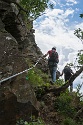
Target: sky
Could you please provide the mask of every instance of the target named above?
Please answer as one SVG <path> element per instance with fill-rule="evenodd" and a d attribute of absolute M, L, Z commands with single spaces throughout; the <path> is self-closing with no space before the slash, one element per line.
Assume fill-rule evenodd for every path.
<path fill-rule="evenodd" d="M 82 12 L 83 14 L 83 0 L 50 0 L 50 2 L 54 4 L 54 9 L 46 9 L 43 15 L 36 19 L 33 23 L 33 27 L 35 30 L 35 40 L 38 46 L 41 50 L 43 54 L 47 53 L 47 51 L 51 49 L 54 46 L 56 46 L 57 51 L 59 55 L 59 59 L 58 70 L 61 72 L 64 67 L 67 63 L 71 63 L 75 64 L 76 60 L 76 58 L 78 51 L 79 50 L 83 49 L 83 44 L 81 40 L 77 38 L 74 34 L 75 29 L 80 28 L 83 30 L 83 18 L 82 20 L 79 16 Z M 79 78 L 82 76 L 80 75 L 74 82 L 74 89 L 76 89 L 76 87 L 79 83 L 83 83 L 83 79 Z M 83 85 L 80 91 L 81 92 L 83 93 Z"/>

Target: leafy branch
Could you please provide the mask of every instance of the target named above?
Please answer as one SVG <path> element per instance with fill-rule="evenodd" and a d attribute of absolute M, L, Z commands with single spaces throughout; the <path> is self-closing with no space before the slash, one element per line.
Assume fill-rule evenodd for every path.
<path fill-rule="evenodd" d="M 10 0 L 6 2 L 9 3 L 13 3 L 18 7 L 19 11 L 22 11 L 26 13 L 24 14 L 26 14 L 28 18 L 32 18 L 33 20 L 37 18 L 43 14 L 46 8 L 50 8 L 53 9 L 53 4 L 49 3 L 49 0 L 19 0 L 19 2 L 17 2 L 14 0 Z"/>

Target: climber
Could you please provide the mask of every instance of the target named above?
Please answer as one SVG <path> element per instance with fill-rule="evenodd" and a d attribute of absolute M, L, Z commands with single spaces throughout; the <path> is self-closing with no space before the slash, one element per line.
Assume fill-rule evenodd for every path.
<path fill-rule="evenodd" d="M 48 66 L 50 71 L 51 77 L 52 79 L 51 84 L 55 83 L 56 79 L 56 77 L 57 65 L 59 61 L 58 54 L 56 51 L 56 47 L 54 47 L 46 53 L 43 57 L 47 57 L 45 56 L 49 55 L 48 60 Z"/>
<path fill-rule="evenodd" d="M 73 72 L 71 68 L 70 68 L 67 64 L 62 71 L 63 72 L 59 75 L 62 76 L 64 73 L 64 77 L 66 83 L 71 77 L 74 73 Z M 70 88 L 70 92 L 72 92 L 73 88 L 73 83 L 71 83 Z"/>

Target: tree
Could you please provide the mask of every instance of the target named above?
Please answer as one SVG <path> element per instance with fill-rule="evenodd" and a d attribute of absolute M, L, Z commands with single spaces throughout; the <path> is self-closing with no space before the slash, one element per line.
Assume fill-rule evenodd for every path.
<path fill-rule="evenodd" d="M 74 34 L 82 41 L 83 41 L 83 32 L 81 28 L 77 28 L 79 29 L 75 30 Z"/>
<path fill-rule="evenodd" d="M 80 28 L 79 28 L 75 30 L 74 34 L 82 41 L 83 41 L 83 30 Z M 81 15 L 80 13 L 80 17 L 83 18 L 83 12 Z"/>
<path fill-rule="evenodd" d="M 17 2 L 14 0 L 8 0 L 10 1 L 5 1 L 9 3 L 15 3 L 13 4 L 17 5 L 19 12 L 20 13 L 22 11 L 26 13 L 24 14 L 26 14 L 28 18 L 32 18 L 33 20 L 40 16 L 40 15 L 44 13 L 45 9 L 51 7 L 49 8 L 53 9 L 53 4 L 50 3 L 49 0 L 18 0 L 18 2 Z"/>
<path fill-rule="evenodd" d="M 69 84 L 70 86 L 72 82 L 81 74 L 83 70 L 83 66 L 82 65 L 78 71 L 75 71 L 77 72 L 73 75 L 72 76 L 69 81 L 68 80 L 65 84 L 58 88 L 53 88 L 46 91 L 49 92 L 54 92 L 56 96 L 57 94 L 58 96 L 61 92 L 65 92 L 65 91 L 69 86 Z"/>

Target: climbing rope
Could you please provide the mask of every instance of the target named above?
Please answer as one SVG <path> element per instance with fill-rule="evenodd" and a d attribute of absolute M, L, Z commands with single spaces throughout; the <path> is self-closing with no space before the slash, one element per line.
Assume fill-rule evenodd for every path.
<path fill-rule="evenodd" d="M 36 66 L 39 62 L 41 58 L 42 60 L 42 57 L 40 57 L 34 65 L 30 68 L 18 73 L 11 76 L 7 78 L 3 79 L 0 81 L 0 86 L 1 84 L 1 83 L 6 81 L 19 75 L 24 73 L 25 72 L 26 72 L 36 67 Z"/>

